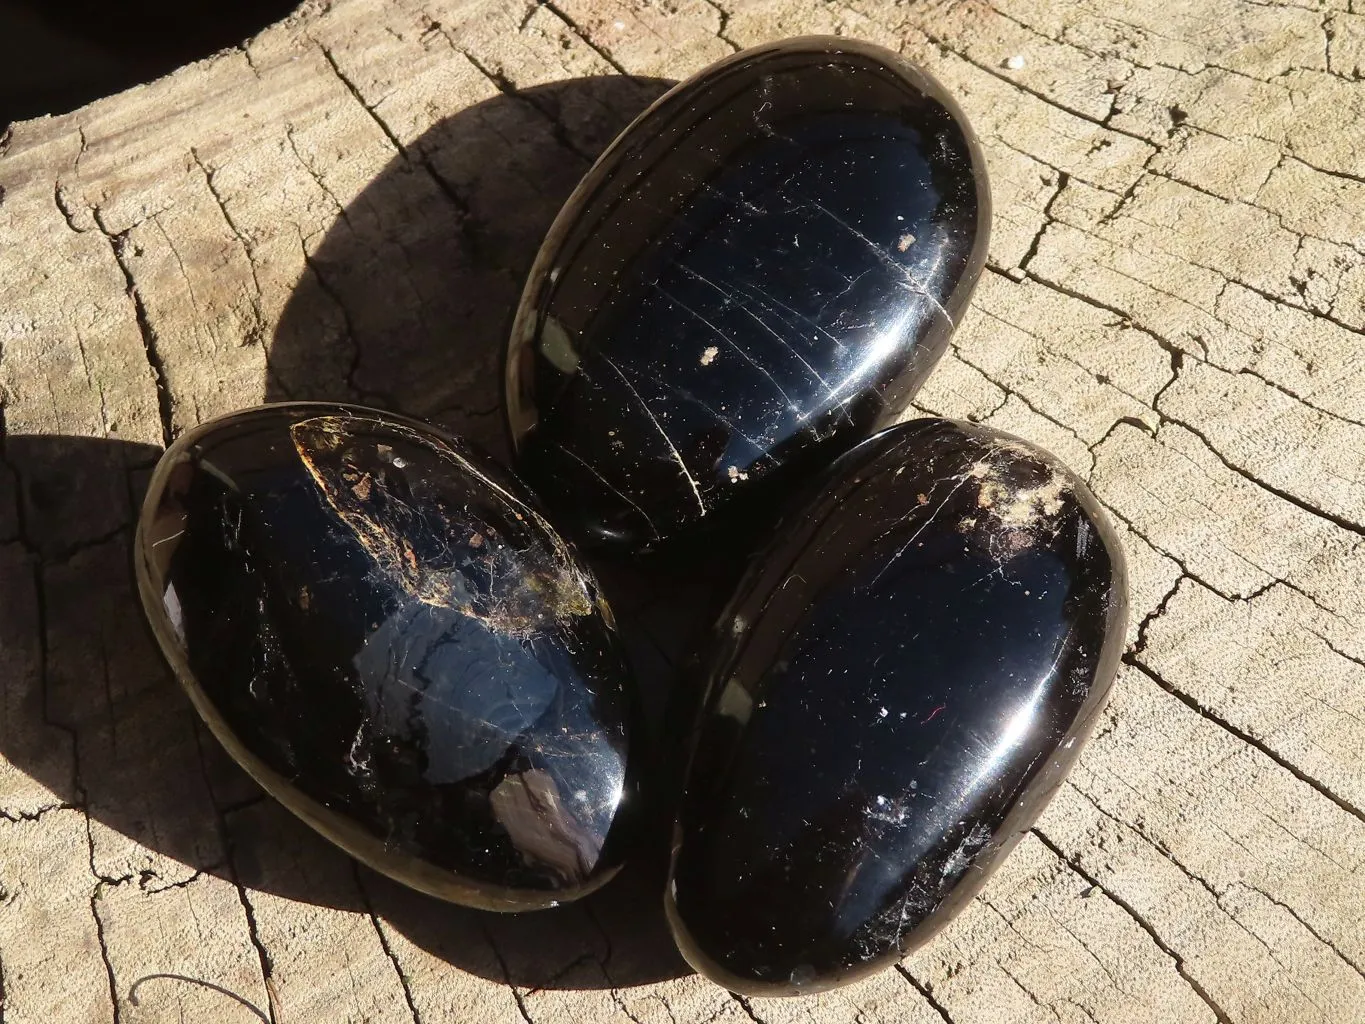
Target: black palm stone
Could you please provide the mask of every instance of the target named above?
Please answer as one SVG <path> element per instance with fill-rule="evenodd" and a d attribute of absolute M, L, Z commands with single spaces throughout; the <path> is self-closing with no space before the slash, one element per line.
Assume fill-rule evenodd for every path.
<path fill-rule="evenodd" d="M 919 420 L 881 432 L 835 462 L 813 500 L 790 511 L 765 553 L 754 560 L 716 631 L 705 700 L 677 826 L 667 908 L 678 945 L 695 968 L 732 990 L 753 994 L 807 993 L 849 982 L 898 960 L 930 937 L 970 900 L 1044 807 L 1077 756 L 1111 688 L 1123 642 L 1127 604 L 1124 560 L 1115 535 L 1084 485 L 1045 453 L 1005 434 L 952 420 Z"/>
<path fill-rule="evenodd" d="M 415 421 L 354 407 L 300 403 L 246 410 L 190 430 L 168 449 L 152 480 L 138 529 L 136 559 L 144 607 L 163 651 L 212 731 L 237 761 L 285 806 L 357 858 L 408 885 L 445 899 L 491 909 L 530 909 L 581 896 L 616 872 L 638 802 L 632 737 L 633 693 L 610 614 L 594 581 L 521 488 L 447 435 Z"/>
<path fill-rule="evenodd" d="M 692 548 L 764 523 L 787 490 L 899 415 L 939 358 L 979 276 L 988 244 L 990 205 L 984 159 L 960 109 L 939 84 L 886 49 L 842 39 L 811 36 L 737 53 L 669 92 L 622 134 L 590 171 L 554 223 L 530 274 L 509 344 L 507 408 L 522 474 L 555 513 L 557 524 L 582 543 L 622 552 Z"/>

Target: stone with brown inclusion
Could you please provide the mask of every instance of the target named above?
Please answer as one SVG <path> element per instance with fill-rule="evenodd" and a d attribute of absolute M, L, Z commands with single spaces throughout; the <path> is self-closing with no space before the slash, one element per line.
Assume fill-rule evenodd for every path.
<path fill-rule="evenodd" d="M 928 939 L 968 902 L 1045 806 L 1079 752 L 1112 685 L 1124 635 L 1127 599 L 1123 554 L 1102 510 L 1080 481 L 1043 451 L 988 428 L 943 420 L 919 420 L 877 434 L 835 463 L 808 503 L 792 506 L 768 550 L 755 558 L 713 637 L 705 705 L 678 823 L 667 907 L 678 944 L 693 966 L 732 990 L 754 994 L 807 993 L 845 983 L 891 964 Z"/>
<path fill-rule="evenodd" d="M 153 477 L 137 533 L 137 566 L 144 607 L 164 652 L 213 732 L 240 764 L 285 805 L 351 854 L 397 880 L 442 898 L 491 909 L 524 910 L 578 897 L 616 872 L 638 800 L 631 728 L 634 694 L 609 611 L 593 578 L 541 515 L 528 492 L 448 435 L 416 421 L 356 407 L 299 403 L 247 410 L 195 428 L 171 445 Z"/>

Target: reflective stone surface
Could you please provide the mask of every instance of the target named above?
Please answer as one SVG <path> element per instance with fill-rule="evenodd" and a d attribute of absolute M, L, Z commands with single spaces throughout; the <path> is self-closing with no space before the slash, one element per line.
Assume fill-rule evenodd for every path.
<path fill-rule="evenodd" d="M 586 544 L 633 552 L 668 546 L 678 538 L 717 537 L 734 522 L 768 516 L 785 488 L 896 418 L 940 356 L 977 280 L 986 252 L 990 213 L 984 160 L 960 110 L 938 83 L 881 48 L 841 39 L 812 37 L 756 48 L 719 63 L 664 96 L 617 140 L 591 170 L 556 220 L 531 272 L 512 333 L 507 369 L 507 402 L 521 472 L 554 511 L 558 526 Z"/>
<path fill-rule="evenodd" d="M 144 607 L 162 648 L 208 725 L 231 754 L 273 795 L 352 855 L 406 884 L 446 899 L 492 909 L 530 909 L 583 895 L 616 872 L 638 803 L 631 735 L 634 696 L 609 613 L 593 579 L 537 510 L 529 496 L 454 439 L 418 422 L 352 407 L 300 403 L 247 410 L 191 430 L 169 449 L 154 475 L 138 528 L 136 558 Z"/>
<path fill-rule="evenodd" d="M 755 560 L 716 629 L 707 693 L 678 823 L 667 908 L 678 945 L 694 967 L 733 990 L 755 994 L 805 993 L 851 981 L 897 960 L 932 935 L 971 899 L 1060 785 L 1108 696 L 1123 644 L 1127 598 L 1123 556 L 1114 533 L 1083 484 L 1043 452 L 997 431 L 946 420 L 920 420 L 879 433 L 836 463 L 817 498 L 788 515 L 767 552 Z"/>

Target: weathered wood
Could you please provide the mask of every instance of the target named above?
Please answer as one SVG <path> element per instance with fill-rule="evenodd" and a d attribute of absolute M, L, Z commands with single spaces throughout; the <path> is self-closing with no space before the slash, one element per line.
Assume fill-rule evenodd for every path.
<path fill-rule="evenodd" d="M 340 0 L 312 3 L 243 46 L 60 118 L 19 123 L 0 145 L 0 404 L 0 1021 L 18 1022 L 317 1021 L 955 1022 L 992 1021 L 1365 1021 L 1365 132 L 1365 16 L 1348 0 L 946 0 L 905 6 L 872 0 L 555 0 Z M 986 421 L 1049 446 L 1087 478 L 1125 531 L 1136 607 L 1126 664 L 1098 735 L 1042 821 L 979 899 L 931 946 L 866 984 L 805 1001 L 738 1000 L 684 970 L 659 929 L 650 877 L 625 878 L 589 903 L 520 920 L 434 905 L 354 867 L 257 793 L 197 727 L 140 626 L 128 571 L 130 523 L 147 469 L 169 437 L 206 417 L 273 397 L 355 399 L 432 417 L 499 449 L 497 357 L 522 277 L 550 218 L 595 154 L 663 85 L 742 45 L 807 32 L 840 32 L 887 44 L 926 66 L 960 97 L 988 152 L 997 208 L 991 263 L 951 352 L 919 400 L 926 411 Z"/>

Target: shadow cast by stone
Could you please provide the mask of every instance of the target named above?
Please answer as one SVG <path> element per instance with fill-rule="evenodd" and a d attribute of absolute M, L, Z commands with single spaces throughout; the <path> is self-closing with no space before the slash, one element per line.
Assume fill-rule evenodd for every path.
<path fill-rule="evenodd" d="M 508 453 L 503 423 L 501 366 L 510 322 L 528 269 L 554 216 L 593 160 L 630 120 L 671 83 L 605 76 L 567 81 L 494 97 L 441 122 L 410 143 L 342 212 L 330 231 L 307 251 L 308 268 L 280 318 L 268 355 L 267 399 L 352 401 L 437 421 L 505 461 Z"/>
<path fill-rule="evenodd" d="M 10 814 L 36 815 L 53 802 L 84 808 L 91 817 L 89 863 L 98 883 L 156 888 L 179 884 L 200 871 L 223 873 L 229 868 L 221 810 L 233 799 L 255 799 L 254 789 L 215 764 L 193 712 L 171 678 L 143 622 L 131 572 L 132 527 L 146 478 L 160 453 L 155 447 L 114 441 L 54 436 L 7 436 L 0 476 L 0 577 L 0 677 L 6 714 L 0 721 L 0 753 L 24 775 L 5 787 Z M 216 778 L 228 780 L 220 793 Z"/>

